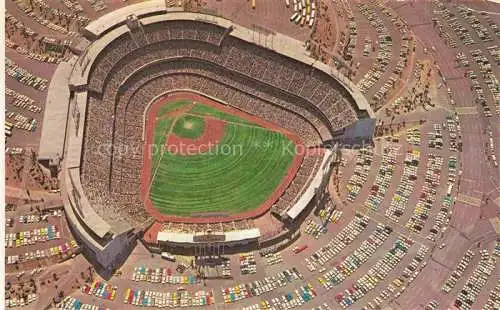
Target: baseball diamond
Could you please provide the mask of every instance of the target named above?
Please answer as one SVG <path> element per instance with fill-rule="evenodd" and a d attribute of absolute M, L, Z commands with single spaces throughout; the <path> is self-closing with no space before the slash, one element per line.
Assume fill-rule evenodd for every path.
<path fill-rule="evenodd" d="M 134 310 L 140 308 L 274 310 L 394 309 L 449 310 L 500 309 L 500 175 L 497 162 L 500 151 L 500 27 L 499 1 L 307 0 L 198 1 L 188 0 L 63 0 L 14 0 L 5 2 L 5 112 L 4 295 L 0 308 Z"/>
<path fill-rule="evenodd" d="M 300 142 L 297 137 L 291 138 L 292 134 L 266 122 L 253 122 L 251 116 L 241 112 L 236 115 L 226 107 L 226 111 L 221 111 L 213 101 L 210 105 L 184 99 L 166 100 L 160 99 L 153 107 L 146 122 L 153 122 L 154 131 L 152 136 L 148 133 L 145 141 L 152 141 L 155 152 L 151 154 L 152 165 L 149 178 L 142 181 L 149 182 L 149 198 L 154 208 L 164 215 L 185 216 L 222 212 L 233 214 L 252 210 L 276 196 L 275 192 L 279 193 L 279 185 L 289 173 L 293 177 L 292 165 L 300 164 L 301 155 L 297 153 L 295 141 Z M 210 101 L 200 96 L 201 101 Z"/>

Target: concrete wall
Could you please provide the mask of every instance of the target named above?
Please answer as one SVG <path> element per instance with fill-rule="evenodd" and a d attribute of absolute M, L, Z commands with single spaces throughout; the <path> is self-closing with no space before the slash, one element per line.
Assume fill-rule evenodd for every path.
<path fill-rule="evenodd" d="M 225 28 L 234 27 L 230 35 L 245 41 L 277 52 L 288 57 L 304 63 L 313 67 L 327 74 L 336 80 L 345 88 L 355 101 L 357 108 L 362 114 L 366 114 L 370 118 L 374 117 L 374 113 L 365 97 L 359 90 L 356 85 L 336 69 L 320 62 L 310 57 L 305 49 L 304 43 L 295 39 L 279 33 L 268 34 L 263 42 L 255 31 L 239 25 L 232 21 L 221 17 L 191 12 L 182 12 L 177 9 L 173 10 L 161 7 L 165 4 L 163 0 L 153 0 L 145 2 L 131 5 L 110 13 L 91 23 L 85 28 L 86 32 L 90 33 L 95 41 L 90 47 L 85 62 L 89 61 L 89 65 L 74 72 L 80 75 L 77 79 L 71 79 L 77 84 L 83 80 L 87 80 L 90 67 L 97 57 L 100 51 L 107 45 L 105 41 L 109 43 L 128 30 L 124 24 L 128 15 L 133 14 L 139 17 L 141 21 L 144 25 L 173 20 L 190 20 L 217 24 L 218 25 Z M 149 15 L 141 19 L 141 15 Z M 111 29 L 108 33 L 106 29 Z"/>
<path fill-rule="evenodd" d="M 65 210 L 70 229 L 81 247 L 83 253 L 88 260 L 94 265 L 101 276 L 105 277 L 109 277 L 113 271 L 123 264 L 125 260 L 136 245 L 137 236 L 132 231 L 126 232 L 116 235 L 103 246 L 97 242 L 94 236 L 90 235 L 80 223 L 72 208 L 71 203 L 65 203 Z"/>
<path fill-rule="evenodd" d="M 42 129 L 39 147 L 38 159 L 41 164 L 49 168 L 54 166 L 58 167 L 60 161 L 63 157 L 65 144 L 66 128 L 68 116 L 68 112 L 70 97 L 70 93 L 68 85 L 73 66 L 76 62 L 76 57 L 72 57 L 68 62 L 61 62 L 57 67 L 53 75 L 47 91 L 47 96 L 42 124 Z"/>
<path fill-rule="evenodd" d="M 194 20 L 204 22 L 214 23 L 226 28 L 231 27 L 235 28 L 230 35 L 246 41 L 275 51 L 289 57 L 312 66 L 336 79 L 350 93 L 360 110 L 372 117 L 373 113 L 366 100 L 353 83 L 346 78 L 335 69 L 318 62 L 307 55 L 303 43 L 278 33 L 269 38 L 272 43 L 271 47 L 267 44 L 268 39 L 264 44 L 256 40 L 254 31 L 235 24 L 231 21 L 220 17 L 184 12 L 173 12 L 166 9 L 164 0 L 153 0 L 132 5 L 110 13 L 89 24 L 85 30 L 86 37 L 94 41 L 82 54 L 74 64 L 69 82 L 69 90 L 76 92 L 75 103 L 80 115 L 80 124 L 76 126 L 74 118 L 69 116 L 68 135 L 65 150 L 68 154 L 63 173 L 65 209 L 71 226 L 76 238 L 82 243 L 84 250 L 90 258 L 105 270 L 109 271 L 118 266 L 135 244 L 137 236 L 130 230 L 114 233 L 112 228 L 97 215 L 90 221 L 88 216 L 81 217 L 91 207 L 86 201 L 85 194 L 81 186 L 79 173 L 87 98 L 86 87 L 90 70 L 101 51 L 111 42 L 128 31 L 124 24 L 127 16 L 133 14 L 139 17 L 148 15 L 141 20 L 144 24 L 159 22 L 166 20 Z M 229 244 L 228 249 L 252 246 L 253 242 L 247 244 Z M 72 174 L 73 184 L 69 179 Z M 68 107 L 69 98 L 65 103 Z M 88 230 L 95 230 L 96 234 Z M 79 192 L 76 196 L 74 191 Z"/>

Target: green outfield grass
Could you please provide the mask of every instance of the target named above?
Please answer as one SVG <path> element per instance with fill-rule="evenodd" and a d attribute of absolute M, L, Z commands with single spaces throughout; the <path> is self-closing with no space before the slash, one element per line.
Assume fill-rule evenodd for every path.
<path fill-rule="evenodd" d="M 229 115 L 234 122 L 226 123 L 224 136 L 218 147 L 209 152 L 187 156 L 165 152 L 153 158 L 152 173 L 152 181 L 150 191 L 150 197 L 154 207 L 158 209 L 161 213 L 180 216 L 189 216 L 194 213 L 207 212 L 217 212 L 238 213 L 256 208 L 262 203 L 268 199 L 287 173 L 295 155 L 283 151 L 284 148 L 293 149 L 294 143 L 283 134 L 255 126 L 248 126 L 249 122 L 229 114 L 224 113 L 223 119 Z M 195 137 L 199 134 L 190 134 L 185 126 L 177 124 L 181 118 L 181 124 L 194 119 L 192 115 L 182 115 L 175 120 L 166 118 L 156 123 L 154 142 L 163 145 L 166 140 L 166 134 L 173 132 L 180 134 L 184 137 Z M 213 117 L 219 116 L 220 111 L 211 107 L 203 106 L 203 110 Z M 199 125 L 204 123 L 196 120 L 196 126 L 187 126 L 199 133 Z M 177 131 L 179 125 L 182 130 Z"/>
<path fill-rule="evenodd" d="M 173 123 L 173 119 L 169 118 L 164 118 L 156 121 L 154 133 L 153 143 L 155 147 L 152 154 L 152 168 L 154 172 L 157 167 L 158 162 L 161 157 L 162 153 L 161 151 L 166 142 L 167 135 Z"/>
<path fill-rule="evenodd" d="M 189 113 L 204 115 L 205 115 L 218 118 L 218 119 L 236 123 L 257 125 L 253 123 L 241 118 L 221 111 L 213 108 L 209 106 L 201 104 L 196 104 L 190 109 Z"/>

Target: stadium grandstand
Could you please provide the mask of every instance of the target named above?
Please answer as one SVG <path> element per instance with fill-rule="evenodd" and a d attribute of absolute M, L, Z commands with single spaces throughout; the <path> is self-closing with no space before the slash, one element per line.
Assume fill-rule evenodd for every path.
<path fill-rule="evenodd" d="M 50 164 L 64 158 L 63 181 L 65 208 L 75 233 L 98 265 L 111 270 L 118 265 L 137 238 L 143 237 L 145 242 L 154 248 L 166 243 L 172 247 L 178 244 L 185 248 L 197 243 L 209 242 L 198 236 L 223 234 L 226 246 L 266 242 L 280 234 L 291 234 L 293 223 L 300 220 L 302 212 L 312 204 L 320 203 L 336 153 L 333 149 L 335 144 L 342 141 L 343 131 L 370 144 L 374 126 L 365 125 L 374 116 L 366 100 L 352 83 L 335 70 L 309 57 L 301 42 L 278 33 L 265 34 L 274 38 L 272 47 L 255 41 L 255 32 L 221 17 L 166 9 L 160 1 L 148 1 L 119 9 L 92 22 L 83 30 L 84 38 L 78 44 L 79 56 L 74 56 L 68 63 L 73 66 L 72 70 L 57 70 L 53 80 L 67 81 L 69 91 L 57 87 L 49 88 L 49 98 L 61 92 L 68 101 L 60 100 L 58 104 L 48 105 L 43 128 L 58 140 L 66 140 L 63 152 L 42 133 L 41 147 L 44 156 L 39 160 Z M 297 160 L 292 176 L 279 192 L 273 192 L 274 198 L 248 212 L 199 216 L 158 215 L 148 207 L 150 179 L 144 176 L 146 153 L 148 114 L 159 99 L 174 96 L 180 93 L 189 93 L 242 113 L 295 135 L 307 151 L 304 157 Z M 61 128 L 55 130 L 45 123 L 67 124 L 67 132 Z M 65 118 L 60 111 L 69 109 L 67 121 L 54 122 L 54 118 Z M 345 129 L 359 123 L 363 130 Z"/>

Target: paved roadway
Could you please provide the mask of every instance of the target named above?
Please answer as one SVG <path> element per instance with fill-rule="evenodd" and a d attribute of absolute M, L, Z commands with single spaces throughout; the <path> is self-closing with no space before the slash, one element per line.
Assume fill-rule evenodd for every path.
<path fill-rule="evenodd" d="M 308 308 L 326 302 L 334 309 L 340 308 L 332 299 L 335 294 L 348 287 L 365 272 L 390 248 L 398 234 L 412 237 L 417 243 L 411 247 L 409 253 L 377 288 L 352 308 L 356 309 L 377 295 L 395 276 L 399 276 L 414 255 L 420 244 L 433 245 L 424 237 L 409 233 L 402 227 L 385 218 L 385 211 L 401 178 L 403 153 L 399 157 L 394 176 L 381 208 L 377 212 L 367 211 L 361 207 L 375 178 L 381 156 L 376 156 L 372 165 L 372 171 L 354 204 L 343 205 L 344 215 L 340 222 L 329 225 L 328 234 L 317 239 L 305 235 L 297 241 L 297 245 L 307 244 L 310 248 L 296 256 L 289 250 L 283 251 L 284 263 L 277 266 L 265 267 L 261 258 L 257 257 L 258 271 L 256 275 L 240 276 L 236 255 L 231 257 L 234 280 L 209 280 L 206 288 L 202 285 L 188 286 L 187 290 L 197 290 L 213 288 L 216 293 L 217 305 L 209 308 L 232 309 L 256 303 L 261 299 L 256 297 L 227 306 L 221 303 L 220 287 L 248 282 L 293 266 L 300 270 L 307 279 L 300 283 L 294 283 L 261 297 L 268 299 L 291 291 L 306 281 L 313 285 L 319 296 L 308 304 Z M 441 294 L 439 290 L 444 280 L 466 249 L 484 238 L 482 247 L 490 247 L 495 235 L 491 233 L 491 226 L 486 219 L 480 220 L 482 209 L 465 202 L 457 202 L 453 209 L 452 225 L 442 241 L 449 246 L 435 250 L 430 261 L 406 293 L 390 305 L 393 309 L 419 309 L 431 299 L 441 299 L 443 308 L 452 301 L 456 291 L 448 295 Z M 329 240 L 352 219 L 355 210 L 366 212 L 372 219 L 368 227 L 357 240 L 343 250 L 334 261 L 339 261 L 354 251 L 372 232 L 378 221 L 392 226 L 396 229 L 374 255 L 343 283 L 327 292 L 316 280 L 319 273 L 309 273 L 303 260 Z M 499 177 L 484 158 L 484 136 L 485 122 L 480 114 L 460 115 L 464 147 L 461 156 L 463 174 L 459 194 L 481 200 L 484 193 L 490 193 L 492 201 L 498 194 Z M 449 77 L 463 76 L 463 70 L 455 68 L 454 58 L 455 52 L 448 49 L 432 28 L 432 24 L 424 24 L 430 21 L 432 8 L 428 2 L 412 7 L 408 5 L 402 6 L 399 1 L 394 7 L 400 7 L 396 10 L 410 24 L 421 25 L 412 28 L 421 43 L 428 47 L 435 46 L 436 51 L 432 56 L 436 58 L 444 76 Z M 143 265 L 155 267 L 171 265 L 157 257 L 151 258 L 150 254 L 139 244 L 132 255 L 122 268 L 123 276 L 112 278 L 111 283 L 118 285 L 118 296 L 114 302 L 109 302 L 77 292 L 72 295 L 92 304 L 104 303 L 112 309 L 132 309 L 136 307 L 123 305 L 123 293 L 127 287 L 141 288 L 159 291 L 174 291 L 178 286 L 131 282 L 130 277 L 134 266 Z M 433 153 L 444 157 L 444 166 L 450 153 L 446 150 L 447 132 L 445 132 L 445 149 L 441 151 L 427 149 L 426 133 L 430 131 L 434 123 L 442 122 L 450 107 L 443 102 L 442 89 L 439 101 L 443 106 L 429 114 L 421 111 L 405 116 L 407 120 L 427 119 L 427 123 L 422 127 L 421 157 L 417 183 L 409 205 L 399 224 L 403 225 L 411 214 L 415 200 L 422 185 L 421 177 L 425 172 L 426 154 Z M 259 2 L 256 12 L 251 14 L 251 5 L 248 1 L 233 7 L 214 1 L 213 6 L 225 6 L 219 9 L 234 17 L 262 15 L 278 30 L 289 28 L 281 31 L 296 37 L 307 36 L 307 29 L 300 29 L 290 23 L 286 14 L 275 20 L 270 17 L 274 11 L 285 7 L 283 1 L 266 4 Z M 459 78 L 447 82 L 457 107 L 470 107 L 473 99 L 467 79 Z M 23 67 L 44 77 L 50 78 L 54 66 L 37 63 L 24 59 L 11 50 L 7 50 L 7 55 Z M 44 102 L 45 93 L 39 93 L 8 78 L 6 86 L 33 97 L 39 105 Z M 446 190 L 446 172 L 443 171 L 439 193 L 423 232 L 428 231 Z M 494 283 L 492 277 L 478 299 L 477 305 L 485 302 L 487 293 Z M 343 183 L 353 173 L 352 165 L 344 169 Z M 72 276 L 85 265 L 78 260 L 75 268 L 70 268 Z M 26 138 L 16 143 L 36 143 Z M 241 21 L 252 24 L 252 18 Z M 397 53 L 393 52 L 393 60 L 397 61 Z M 463 285 L 464 278 L 456 287 Z M 495 136 L 499 137 L 497 125 Z M 404 144 L 403 150 L 410 148 Z M 393 25 L 387 22 L 388 28 Z"/>

